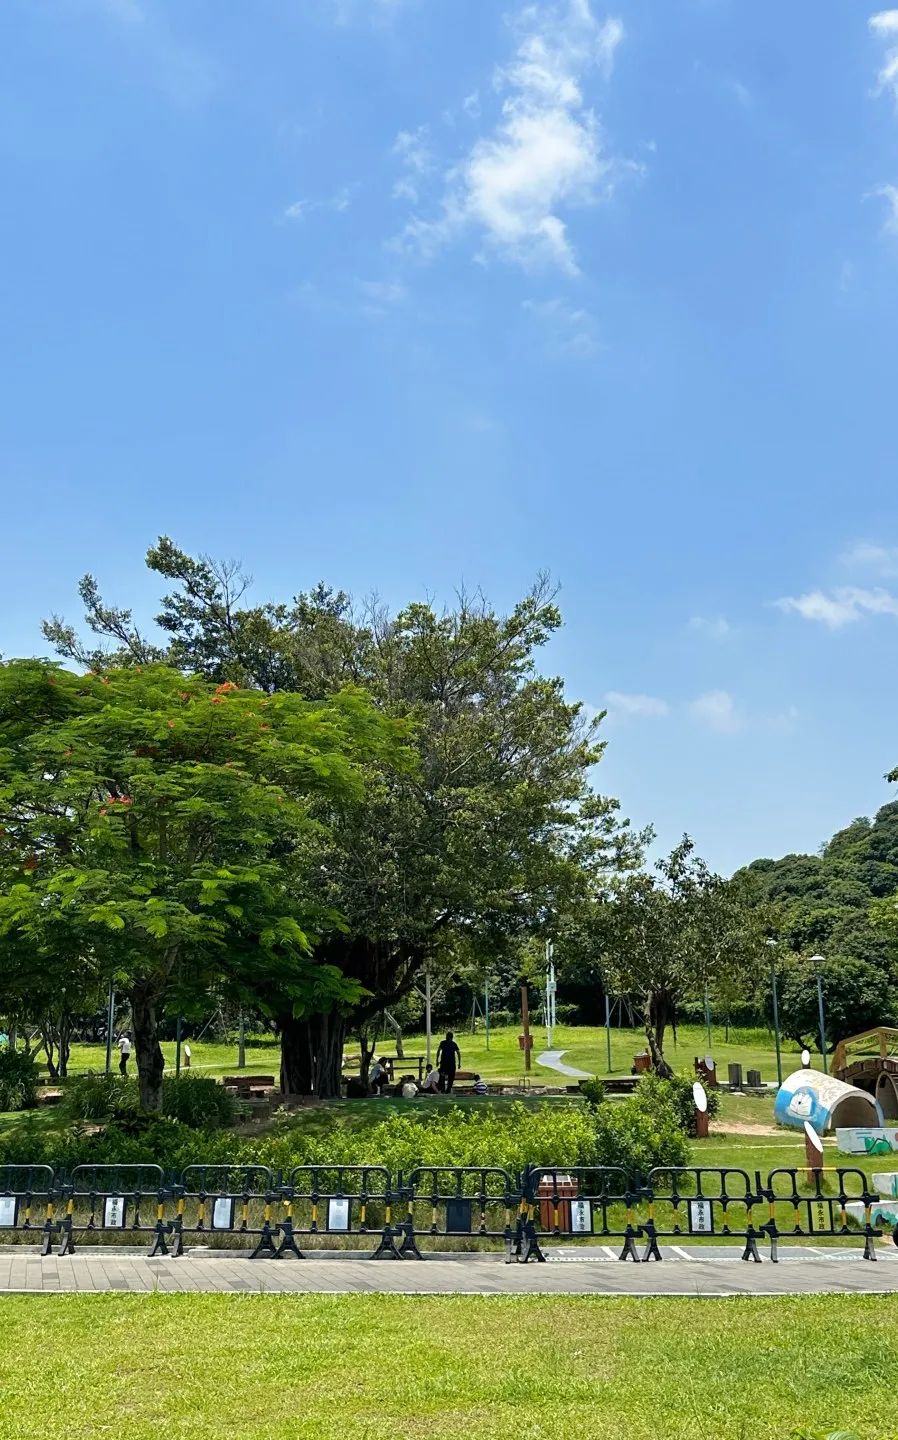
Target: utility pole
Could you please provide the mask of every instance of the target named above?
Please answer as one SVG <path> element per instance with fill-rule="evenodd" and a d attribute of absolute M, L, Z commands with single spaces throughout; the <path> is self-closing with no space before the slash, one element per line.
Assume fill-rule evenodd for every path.
<path fill-rule="evenodd" d="M 607 1060 L 607 1072 L 610 1076 L 612 1070 L 611 1026 L 611 1006 L 610 997 L 606 988 L 605 995 L 605 1022 L 606 1038 Z"/>
<path fill-rule="evenodd" d="M 429 968 L 425 973 L 425 1008 L 426 1030 L 426 1061 L 429 1072 L 431 1066 L 432 1036 L 431 984 L 431 978 Z"/>
<path fill-rule="evenodd" d="M 777 1068 L 777 1074 L 778 1086 L 782 1086 L 783 1077 L 782 1068 L 781 1042 L 779 1021 L 778 995 L 776 965 L 776 951 L 777 941 L 771 938 L 766 943 L 770 947 L 771 963 L 771 975 L 773 1014 Z"/>
<path fill-rule="evenodd" d="M 182 1018 L 180 1013 L 177 1018 L 176 1027 L 176 1054 L 175 1073 L 177 1079 L 180 1075 L 181 1069 L 182 1039 Z"/>
<path fill-rule="evenodd" d="M 245 1017 L 242 1008 L 239 1013 L 238 1028 L 238 1042 L 237 1069 L 244 1069 L 246 1064 L 245 1053 Z"/>
<path fill-rule="evenodd" d="M 547 941 L 545 946 L 546 968 L 545 997 L 545 1016 L 547 1036 L 547 1047 L 551 1050 L 553 1042 L 553 1033 L 555 1026 L 555 1014 L 556 980 L 553 959 L 554 948 L 552 941 Z"/>
<path fill-rule="evenodd" d="M 490 993 L 489 978 L 487 977 L 485 981 L 484 1003 L 485 1041 L 485 1048 L 489 1052 L 490 1044 Z"/>
<path fill-rule="evenodd" d="M 708 1053 L 711 1053 L 712 1038 L 711 1033 L 711 1013 L 708 984 L 706 983 L 704 987 L 704 1002 L 705 1024 L 708 1048 Z"/>
<path fill-rule="evenodd" d="M 521 1008 L 524 1043 L 524 1061 L 525 1071 L 529 1073 L 531 1069 L 529 1010 L 527 982 L 521 983 Z"/>
<path fill-rule="evenodd" d="M 825 958 L 818 954 L 811 957 L 815 968 L 818 1005 L 819 1027 L 822 1066 L 824 1073 L 828 1073 L 826 1049 L 824 1003 L 821 970 Z"/>
<path fill-rule="evenodd" d="M 107 1017 L 107 1027 L 105 1073 L 110 1075 L 112 1067 L 112 1051 L 115 1008 L 115 996 L 114 981 L 111 977 L 109 987 Z"/>

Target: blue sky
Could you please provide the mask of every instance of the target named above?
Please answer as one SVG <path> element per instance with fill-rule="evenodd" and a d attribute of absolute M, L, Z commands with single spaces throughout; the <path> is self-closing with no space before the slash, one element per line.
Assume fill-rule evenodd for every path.
<path fill-rule="evenodd" d="M 896 763 L 898 560 L 895 411 L 898 323 L 898 12 L 798 0 L 626 0 L 608 10 L 586 0 L 253 0 L 6 0 L 0 12 L 0 395 L 0 650 L 40 652 L 39 617 L 55 610 L 77 618 L 76 577 L 92 569 L 108 598 L 150 615 L 158 588 L 141 555 L 161 531 L 185 547 L 245 559 L 259 593 L 285 597 L 319 579 L 393 602 L 479 584 L 498 605 L 510 605 L 542 568 L 557 577 L 567 624 L 548 657 L 578 699 L 610 711 L 598 783 L 669 846 L 685 828 L 722 871 L 755 857 L 815 847 L 837 827 L 891 798 L 882 774 Z"/>

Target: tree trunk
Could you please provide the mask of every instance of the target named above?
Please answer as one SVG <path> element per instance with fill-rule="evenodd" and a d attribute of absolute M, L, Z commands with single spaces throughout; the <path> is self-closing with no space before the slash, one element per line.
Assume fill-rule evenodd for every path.
<path fill-rule="evenodd" d="M 346 1020 L 335 1013 L 313 1017 L 309 1026 L 315 1060 L 314 1081 L 316 1094 L 321 1098 L 340 1098 L 342 1091 L 342 1061 L 346 1030 Z"/>
<path fill-rule="evenodd" d="M 402 1028 L 392 1015 L 388 1011 L 384 1011 L 384 1019 L 387 1025 L 392 1032 L 395 1038 L 397 1058 L 404 1060 Z"/>
<path fill-rule="evenodd" d="M 297 1019 L 290 1014 L 279 1016 L 277 1021 L 281 1040 L 280 1089 L 283 1094 L 289 1095 L 312 1094 L 313 1088 L 312 1059 L 308 1021 Z"/>
<path fill-rule="evenodd" d="M 646 997 L 644 1008 L 644 1028 L 654 1071 L 661 1079 L 671 1079 L 673 1075 L 673 1070 L 663 1057 L 663 1044 L 664 1024 L 660 1030 L 660 1036 L 656 1033 L 654 997 L 651 992 Z"/>
<path fill-rule="evenodd" d="M 130 992 L 130 1000 L 139 1086 L 139 1101 L 141 1109 L 147 1111 L 160 1111 L 162 1106 L 162 1095 L 164 1064 L 164 1057 L 159 1043 L 156 1010 L 156 995 L 149 987 L 137 986 Z"/>

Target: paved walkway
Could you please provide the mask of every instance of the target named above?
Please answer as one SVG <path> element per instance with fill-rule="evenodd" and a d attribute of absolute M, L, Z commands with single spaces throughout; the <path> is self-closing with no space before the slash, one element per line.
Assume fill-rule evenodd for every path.
<path fill-rule="evenodd" d="M 508 1265 L 497 1255 L 444 1255 L 419 1262 L 375 1262 L 344 1254 L 303 1260 L 258 1261 L 220 1253 L 172 1259 L 97 1248 L 68 1257 L 41 1257 L 21 1251 L 0 1253 L 0 1291 L 38 1293 L 100 1292 L 341 1293 L 466 1294 L 570 1294 L 707 1296 L 898 1292 L 898 1249 L 881 1247 L 878 1263 L 864 1262 L 854 1251 L 782 1247 L 780 1263 L 744 1264 L 732 1248 L 689 1249 L 683 1246 L 659 1264 L 620 1263 L 609 1246 L 590 1251 L 590 1258 L 574 1258 L 571 1251 L 551 1251 L 548 1264 Z"/>
<path fill-rule="evenodd" d="M 577 1079 L 588 1079 L 592 1078 L 590 1073 L 565 1064 L 562 1060 L 562 1056 L 567 1052 L 563 1050 L 551 1050 L 542 1053 L 536 1057 L 538 1064 L 555 1071 L 570 1078 Z"/>

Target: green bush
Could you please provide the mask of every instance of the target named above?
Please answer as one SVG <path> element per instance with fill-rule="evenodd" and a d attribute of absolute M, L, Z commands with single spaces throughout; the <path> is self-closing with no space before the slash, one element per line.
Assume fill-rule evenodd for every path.
<path fill-rule="evenodd" d="M 233 1099 L 221 1084 L 212 1078 L 187 1073 L 172 1079 L 165 1079 L 163 1089 L 163 1115 L 195 1129 L 211 1131 L 232 1126 L 235 1116 L 235 1108 Z"/>
<path fill-rule="evenodd" d="M 687 1135 L 694 1138 L 696 1133 L 696 1115 L 693 1091 L 694 1078 L 686 1072 L 674 1075 L 670 1080 L 665 1080 L 650 1072 L 642 1076 L 636 1088 L 634 1099 L 639 1107 L 652 1116 L 658 1109 L 666 1108 L 673 1111 L 679 1128 Z M 708 1102 L 708 1116 L 712 1119 L 718 1114 L 720 1106 L 720 1094 L 718 1090 L 711 1089 L 706 1091 Z"/>
<path fill-rule="evenodd" d="M 635 1096 L 622 1102 L 605 1104 L 594 1112 L 595 1134 L 594 1164 L 620 1167 L 633 1178 L 644 1177 L 655 1167 L 681 1166 L 688 1163 L 689 1151 L 686 1137 L 671 1105 L 658 1103 L 648 1111 Z"/>
<path fill-rule="evenodd" d="M 581 1082 L 580 1089 L 590 1107 L 596 1109 L 605 1101 L 605 1084 L 596 1077 Z"/>
<path fill-rule="evenodd" d="M 5 1047 L 0 1052 L 0 1111 L 16 1111 L 31 1108 L 35 1104 L 39 1071 L 37 1063 L 31 1056 L 23 1051 L 10 1049 Z"/>
<path fill-rule="evenodd" d="M 138 1088 L 136 1080 L 129 1080 L 115 1074 L 89 1074 L 74 1077 L 67 1083 L 63 1103 L 63 1111 L 66 1117 L 73 1122 L 83 1121 L 101 1123 L 109 1121 L 120 1115 L 132 1114 L 139 1109 Z"/>

